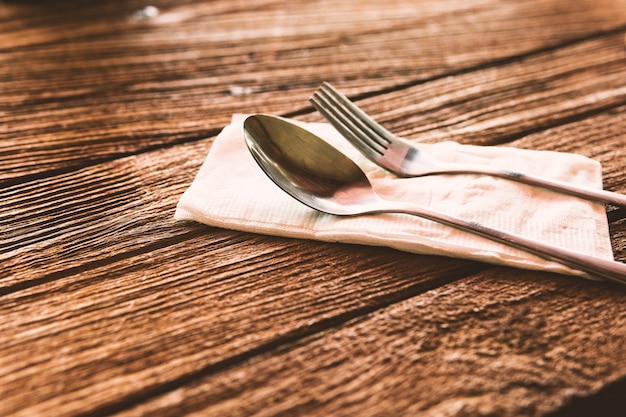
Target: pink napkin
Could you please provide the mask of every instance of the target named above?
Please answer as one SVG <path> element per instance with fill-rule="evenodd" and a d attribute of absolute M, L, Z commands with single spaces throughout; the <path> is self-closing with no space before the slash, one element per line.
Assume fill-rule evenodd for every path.
<path fill-rule="evenodd" d="M 194 220 L 209 225 L 243 231 L 298 238 L 392 247 L 402 251 L 462 258 L 535 270 L 544 270 L 587 277 L 584 273 L 461 231 L 413 216 L 403 215 L 372 215 L 353 217 L 341 217 L 323 214 L 301 204 L 278 188 L 259 168 L 246 147 L 243 135 L 244 115 L 234 115 L 231 122 L 218 136 L 197 175 L 178 203 L 174 218 L 181 220 Z M 385 198 L 407 200 L 463 219 L 476 221 L 489 227 L 527 236 L 607 259 L 613 259 L 607 220 L 603 205 L 498 178 L 470 175 L 437 175 L 415 178 L 398 178 L 379 168 L 362 156 L 330 124 L 296 122 L 328 141 L 358 163 L 366 172 L 378 193 Z M 451 162 L 478 163 L 600 188 L 602 181 L 600 163 L 582 156 L 573 154 L 502 147 L 471 146 L 450 142 L 420 144 L 441 159 Z"/>

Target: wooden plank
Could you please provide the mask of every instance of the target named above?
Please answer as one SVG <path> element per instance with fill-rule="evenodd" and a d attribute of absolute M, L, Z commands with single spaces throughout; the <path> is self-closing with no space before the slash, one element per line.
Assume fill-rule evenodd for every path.
<path fill-rule="evenodd" d="M 484 266 L 465 261 L 404 254 L 388 249 L 335 244 L 302 242 L 294 239 L 265 238 L 225 231 L 214 231 L 120 260 L 3 296 L 0 308 L 2 341 L 0 345 L 0 415 L 45 415 L 51 408 L 56 416 L 95 412 L 103 414 L 107 408 L 124 407 L 138 398 L 154 395 L 169 386 L 232 362 L 345 321 L 353 317 L 466 275 Z"/>
<path fill-rule="evenodd" d="M 431 413 L 541 414 L 575 395 L 586 395 L 618 378 L 625 379 L 623 294 L 609 285 L 374 248 L 263 237 L 172 221 L 173 207 L 209 149 L 213 137 L 234 111 L 296 112 L 309 121 L 319 117 L 303 103 L 323 76 L 353 94 L 383 98 L 377 105 L 361 100 L 375 115 L 385 115 L 396 99 L 401 113 L 415 114 L 415 92 L 432 86 L 431 109 L 442 115 L 429 132 L 451 131 L 480 144 L 478 131 L 494 143 L 525 137 L 509 145 L 585 152 L 604 162 L 608 188 L 625 191 L 621 133 L 625 129 L 621 67 L 623 37 L 610 34 L 624 28 L 624 1 L 592 2 L 425 2 L 419 11 L 415 3 L 399 2 L 381 12 L 379 2 L 362 2 L 362 13 L 347 14 L 357 3 L 321 8 L 320 3 L 263 2 L 262 14 L 233 13 L 243 2 L 205 2 L 203 6 L 164 2 L 157 21 L 130 22 L 126 18 L 145 3 L 87 5 L 83 8 L 46 8 L 50 16 L 34 17 L 29 7 L 2 4 L 0 27 L 12 45 L 0 51 L 8 63 L 1 66 L 0 161 L 5 181 L 0 189 L 0 308 L 2 337 L 0 344 L 0 414 L 144 413 L 181 414 L 186 411 L 237 413 L 317 411 L 321 414 L 361 414 L 418 408 Z M 618 259 L 624 260 L 626 222 L 612 228 Z M 400 131 L 422 126 L 417 119 L 387 120 Z M 191 141 L 199 142 L 147 152 L 154 148 Z M 523 66 L 507 60 L 526 55 Z M 138 152 L 143 155 L 97 163 Z M 480 276 L 464 279 L 471 271 L 481 271 Z M 171 34 L 176 27 L 184 41 Z M 448 94 L 438 101 L 436 90 Z M 319 64 L 304 69 L 302 62 Z"/>
<path fill-rule="evenodd" d="M 90 411 L 106 412 L 122 410 L 147 400 L 145 407 L 170 407 L 158 396 L 171 392 L 190 407 L 208 407 L 216 397 L 206 396 L 208 403 L 198 399 L 221 377 L 219 372 L 258 356 L 260 362 L 305 336 L 344 326 L 344 322 L 382 308 L 411 298 L 487 266 L 451 259 L 413 255 L 385 249 L 264 237 L 175 222 L 170 217 L 175 198 L 166 196 L 170 188 L 185 182 L 173 174 L 171 186 L 164 179 L 183 165 L 184 155 L 178 161 L 171 150 L 149 153 L 107 165 L 122 178 L 129 178 L 129 164 L 137 175 L 118 184 L 128 203 L 93 208 L 94 230 L 108 230 L 100 225 L 112 223 L 115 233 L 80 234 L 80 219 L 88 217 L 99 186 L 86 184 L 87 172 L 76 172 L 78 176 L 54 191 L 58 196 L 65 192 L 85 200 L 73 209 L 70 205 L 58 214 L 40 212 L 39 217 L 76 224 L 76 230 L 52 238 L 37 252 L 37 243 L 22 242 L 25 249 L 4 259 L 13 273 L 4 277 L 13 286 L 2 295 L 0 332 L 7 337 L 0 344 L 0 390 L 2 415 L 20 411 L 33 414 L 53 408 L 61 416 Z M 449 304 L 473 303 L 474 293 L 463 293 L 469 285 L 489 294 L 481 299 L 500 314 L 509 309 L 520 318 L 527 310 L 518 310 L 503 294 L 521 298 L 526 309 L 539 302 L 538 310 L 532 308 L 531 320 L 545 320 L 582 337 L 587 325 L 593 338 L 610 334 L 624 316 L 621 310 L 623 290 L 574 278 L 489 268 L 498 285 L 477 278 L 447 289 L 458 294 Z M 604 114 L 524 138 L 524 144 L 542 144 L 554 135 L 582 133 L 587 126 L 599 126 L 594 143 L 614 142 L 624 118 L 606 124 L 613 115 Z M 557 402 L 574 393 L 588 394 L 623 371 L 618 366 L 609 374 L 598 375 L 570 358 L 564 365 L 569 373 L 582 369 L 587 377 L 565 381 L 555 388 Z M 447 337 L 462 336 L 470 325 L 492 326 L 489 314 L 482 321 L 471 321 L 433 340 L 445 349 Z M 572 310 L 544 305 L 561 292 Z M 562 352 L 580 341 L 560 334 L 555 337 Z M 456 326 L 456 320 L 435 310 L 422 314 Z M 132 207 L 152 206 L 143 216 L 128 222 Z M 446 350 L 440 350 L 432 364 L 446 365 Z M 550 374 L 557 372 L 561 356 L 546 366 Z M 203 154 L 183 170 L 194 172 Z M 617 227 L 623 246 L 626 221 Z M 536 399 L 534 393 L 518 392 L 523 398 Z M 505 349 L 502 337 L 493 349 Z M 273 391 L 288 402 L 294 397 Z M 187 152 L 199 151 L 200 144 L 193 144 Z M 516 357 L 509 349 L 501 359 Z M 541 332 L 524 337 L 548 337 Z M 259 369 L 260 379 L 267 376 L 265 369 Z M 582 347 L 596 346 L 594 338 Z M 521 334 L 510 343 L 522 343 Z M 617 258 L 626 259 L 623 247 Z M 37 200 L 35 193 L 24 206 Z M 363 340 L 380 337 L 375 332 Z M 496 385 L 484 385 L 485 393 Z M 100 167 L 106 179 L 107 166 Z M 596 317 L 599 307 L 605 315 Z M 538 352 L 528 351 L 528 359 Z M 580 323 L 571 317 L 581 315 Z M 495 323 L 504 332 L 504 324 Z"/>
<path fill-rule="evenodd" d="M 62 175 L 34 181 L 26 185 L 7 187 L 0 191 L 0 230 L 2 234 L 0 245 L 0 282 L 5 291 L 33 284 L 39 281 L 52 279 L 59 274 L 75 272 L 77 268 L 159 244 L 160 240 L 174 239 L 199 228 L 174 221 L 173 211 L 179 197 L 191 181 L 205 157 L 210 142 L 205 142 L 118 160 Z"/>
<path fill-rule="evenodd" d="M 136 1 L 127 5 L 85 5 L 75 10 L 45 8 L 45 18 L 31 12 L 32 7 L 0 4 L 0 15 L 7 16 L 1 23 L 3 64 L 0 69 L 2 147 L 0 151 L 0 180 L 23 181 L 45 173 L 71 169 L 126 155 L 214 135 L 234 112 L 296 113 L 309 110 L 307 97 L 322 80 L 346 80 L 342 86 L 370 92 L 414 83 L 566 44 L 605 32 L 622 30 L 626 25 L 625 0 L 609 0 L 573 3 L 564 0 L 507 2 L 477 1 L 470 2 L 400 1 L 382 9 L 376 1 L 334 2 L 258 2 L 256 8 L 243 1 L 194 3 L 159 2 L 160 14 L 150 21 L 131 18 L 144 4 Z"/>
<path fill-rule="evenodd" d="M 617 54 L 616 36 L 608 36 L 531 57 L 524 65 L 510 64 L 443 79 L 358 101 L 365 108 L 394 131 L 403 134 L 426 124 L 423 117 L 429 107 L 439 118 L 429 134 L 444 137 L 456 120 L 489 102 L 494 103 L 484 116 L 464 120 L 455 139 L 492 143 L 524 133 L 542 115 L 545 127 L 561 124 L 565 125 L 512 142 L 509 146 L 578 152 L 603 162 L 606 177 L 605 188 L 626 193 L 622 132 L 625 128 L 624 108 L 617 105 L 625 99 L 622 79 L 626 78 L 623 53 Z M 0 190 L 0 228 L 3 238 L 0 244 L 0 286 L 9 291 L 57 276 L 60 270 L 70 270 L 153 245 L 155 241 L 175 238 L 194 230 L 173 221 L 172 215 L 176 202 L 197 171 L 212 143 L 211 138 L 195 143 L 129 157 L 21 185 L 8 186 Z M 563 84 L 554 81 L 568 75 L 575 81 Z M 320 114 L 312 113 L 301 119 L 321 120 Z M 574 97 L 560 106 L 557 97 Z M 422 108 L 420 98 L 429 98 Z M 580 80 L 592 83 L 586 87 Z M 579 117 L 581 122 L 569 123 Z"/>
<path fill-rule="evenodd" d="M 172 416 L 187 414 L 243 416 L 254 415 L 325 415 L 342 416 L 415 415 L 426 416 L 459 415 L 538 416 L 556 410 L 575 396 L 588 396 L 611 381 L 626 377 L 626 315 L 623 310 L 626 293 L 603 285 L 588 285 L 565 278 L 549 279 L 541 274 L 520 274 L 512 281 L 508 270 L 494 269 L 488 274 L 441 287 L 347 323 L 247 360 L 189 383 L 143 404 L 139 404 L 118 415 L 131 416 L 150 414 Z M 624 403 L 619 389 L 610 404 L 597 404 L 597 411 L 617 416 Z"/>
<path fill-rule="evenodd" d="M 438 79 L 386 94 L 379 94 L 357 101 L 360 106 L 396 134 L 426 142 L 449 140 L 465 143 L 491 145 L 505 143 L 554 126 L 582 119 L 591 114 L 602 113 L 626 103 L 626 88 L 624 84 L 626 61 L 623 33 L 594 39 L 510 62 Z M 342 83 L 334 86 L 357 99 L 361 93 L 345 88 Z M 593 152 L 592 147 L 578 146 L 580 152 Z M 619 117 L 614 111 L 609 114 Z"/>

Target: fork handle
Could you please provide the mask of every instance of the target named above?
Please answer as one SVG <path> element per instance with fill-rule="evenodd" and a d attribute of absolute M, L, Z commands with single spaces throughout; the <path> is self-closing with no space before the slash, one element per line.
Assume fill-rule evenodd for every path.
<path fill-rule="evenodd" d="M 615 206 L 626 207 L 626 195 L 600 189 L 591 188 L 577 185 L 571 183 L 543 178 L 512 171 L 484 168 L 467 167 L 467 168 L 460 167 L 460 168 L 455 167 L 438 173 L 466 173 L 488 175 L 502 178 L 567 194 L 589 200 L 603 203 L 607 203 Z"/>
<path fill-rule="evenodd" d="M 394 212 L 414 215 L 489 239 L 530 253 L 545 259 L 557 262 L 577 270 L 585 272 L 591 276 L 604 278 L 626 286 L 626 264 L 619 262 L 600 258 L 583 253 L 522 236 L 505 232 L 490 228 L 475 222 L 468 221 L 408 203 L 385 201 L 384 212 Z"/>

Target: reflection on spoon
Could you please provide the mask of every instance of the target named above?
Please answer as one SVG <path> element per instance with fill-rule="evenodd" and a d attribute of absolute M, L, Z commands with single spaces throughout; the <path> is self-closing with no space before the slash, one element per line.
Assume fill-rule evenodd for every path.
<path fill-rule="evenodd" d="M 474 222 L 470 222 L 409 203 L 383 200 L 376 194 L 364 172 L 350 159 L 317 136 L 282 118 L 261 114 L 248 117 L 244 123 L 244 134 L 247 145 L 255 160 L 272 181 L 293 197 L 306 205 L 322 212 L 341 216 L 381 213 L 401 213 L 414 215 L 484 237 L 489 239 L 583 271 L 591 275 L 626 284 L 626 264 L 599 258 L 532 239 L 491 229 Z"/>

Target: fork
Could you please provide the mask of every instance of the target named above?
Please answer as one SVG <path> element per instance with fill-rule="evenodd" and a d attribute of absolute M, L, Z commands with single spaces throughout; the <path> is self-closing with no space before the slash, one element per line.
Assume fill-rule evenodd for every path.
<path fill-rule="evenodd" d="M 347 140 L 369 159 L 381 167 L 401 177 L 413 177 L 437 174 L 478 174 L 499 177 L 595 201 L 622 207 L 609 213 L 609 221 L 617 220 L 625 216 L 626 196 L 618 193 L 575 185 L 570 183 L 542 178 L 517 172 L 480 166 L 443 162 L 430 155 L 418 145 L 395 135 L 383 127 L 328 83 L 324 82 L 310 98 L 311 103 Z"/>

